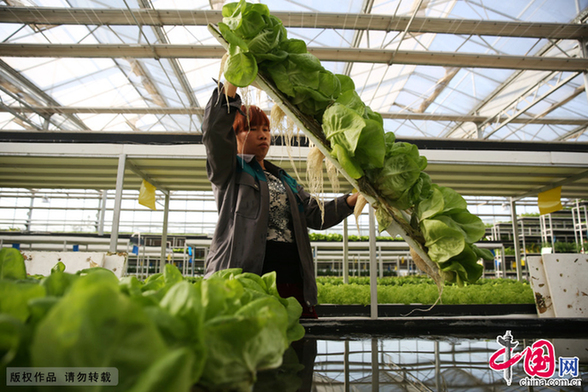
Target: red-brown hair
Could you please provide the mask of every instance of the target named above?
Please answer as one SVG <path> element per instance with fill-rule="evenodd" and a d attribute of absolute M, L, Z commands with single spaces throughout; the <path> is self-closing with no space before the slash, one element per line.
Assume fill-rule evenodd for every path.
<path fill-rule="evenodd" d="M 243 131 L 249 131 L 250 127 L 266 126 L 270 127 L 270 121 L 266 114 L 258 107 L 254 105 L 246 106 L 242 104 L 241 110 L 246 116 L 242 115 L 239 111 L 236 115 L 233 124 L 233 128 L 236 134 L 237 134 Z"/>

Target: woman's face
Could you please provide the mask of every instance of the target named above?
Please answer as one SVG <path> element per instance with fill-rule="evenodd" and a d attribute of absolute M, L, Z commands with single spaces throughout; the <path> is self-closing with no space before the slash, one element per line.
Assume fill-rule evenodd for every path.
<path fill-rule="evenodd" d="M 257 161 L 262 162 L 267 155 L 271 141 L 270 128 L 265 125 L 260 125 L 258 126 L 251 126 L 249 132 L 245 131 L 240 132 L 235 136 L 237 137 L 238 153 L 245 154 L 255 155 Z"/>

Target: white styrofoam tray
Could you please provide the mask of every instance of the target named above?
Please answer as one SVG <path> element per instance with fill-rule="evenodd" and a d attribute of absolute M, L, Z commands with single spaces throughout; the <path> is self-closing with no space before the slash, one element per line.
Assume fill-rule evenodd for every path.
<path fill-rule="evenodd" d="M 62 262 L 65 266 L 65 271 L 71 273 L 88 268 L 97 267 L 103 267 L 112 270 L 119 279 L 124 274 L 126 265 L 126 253 L 117 253 L 113 254 L 104 252 L 78 252 L 68 251 L 62 252 L 40 251 L 20 251 L 24 258 L 27 274 L 32 275 L 49 275 L 52 269 L 58 262 Z"/>
<path fill-rule="evenodd" d="M 529 256 L 526 260 L 530 274 L 530 284 L 532 289 L 533 289 L 538 316 L 541 318 L 555 317 L 555 314 L 551 297 L 551 294 L 545 273 L 542 257 L 540 256 Z"/>
<path fill-rule="evenodd" d="M 551 296 L 556 317 L 588 317 L 588 255 L 582 254 L 542 254 L 543 265 Z"/>

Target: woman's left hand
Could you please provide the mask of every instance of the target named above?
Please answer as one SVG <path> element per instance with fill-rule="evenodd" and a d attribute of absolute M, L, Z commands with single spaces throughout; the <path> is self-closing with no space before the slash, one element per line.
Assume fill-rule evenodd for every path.
<path fill-rule="evenodd" d="M 358 195 L 359 197 L 359 192 L 355 192 L 357 193 L 350 194 L 347 198 L 346 201 L 349 207 L 351 208 L 355 207 L 357 201 Z"/>

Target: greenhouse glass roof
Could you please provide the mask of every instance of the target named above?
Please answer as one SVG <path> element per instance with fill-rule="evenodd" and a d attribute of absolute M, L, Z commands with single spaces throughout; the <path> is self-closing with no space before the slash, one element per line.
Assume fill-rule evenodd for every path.
<path fill-rule="evenodd" d="M 385 129 L 403 137 L 482 139 L 497 141 L 535 141 L 588 142 L 588 96 L 585 88 L 588 59 L 586 53 L 588 0 L 518 0 L 494 2 L 481 0 L 275 0 L 266 0 L 271 12 L 282 19 L 290 37 L 303 39 L 328 70 L 351 76 L 362 99 L 385 118 Z M 208 0 L 69 0 L 4 0 L 0 15 L 0 131 L 147 132 L 200 133 L 202 110 L 215 86 L 224 49 L 209 32 L 206 24 L 220 22 L 222 1 Z M 250 88 L 247 100 L 269 110 L 272 104 L 265 94 Z"/>

